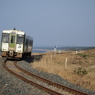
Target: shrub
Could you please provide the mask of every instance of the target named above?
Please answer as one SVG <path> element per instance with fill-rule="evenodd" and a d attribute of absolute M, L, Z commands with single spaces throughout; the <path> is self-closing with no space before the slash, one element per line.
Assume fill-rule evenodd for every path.
<path fill-rule="evenodd" d="M 81 54 L 76 54 L 84 58 L 88 57 L 89 55 L 84 54 L 80 53 Z"/>
<path fill-rule="evenodd" d="M 74 69 L 74 73 L 82 77 L 83 76 L 87 74 L 88 73 L 87 70 L 82 68 L 83 67 L 78 67 L 75 71 Z"/>

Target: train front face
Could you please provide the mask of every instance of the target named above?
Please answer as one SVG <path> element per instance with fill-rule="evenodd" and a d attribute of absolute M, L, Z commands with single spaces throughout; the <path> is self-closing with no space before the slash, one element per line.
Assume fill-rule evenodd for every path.
<path fill-rule="evenodd" d="M 21 58 L 23 53 L 23 49 L 24 45 L 23 47 L 24 39 L 24 32 L 20 32 L 16 30 L 5 30 L 7 31 L 3 31 L 2 34 L 2 47 L 1 52 L 2 50 L 1 56 L 6 57 L 16 57 Z"/>

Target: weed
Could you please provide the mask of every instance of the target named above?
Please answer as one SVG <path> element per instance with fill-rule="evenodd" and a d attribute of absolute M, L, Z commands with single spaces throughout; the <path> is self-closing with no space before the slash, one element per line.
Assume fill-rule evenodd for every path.
<path fill-rule="evenodd" d="M 80 53 L 81 54 L 76 54 L 84 58 L 88 57 L 89 55 L 84 54 Z"/>
<path fill-rule="evenodd" d="M 56 62 L 59 64 L 63 64 L 64 63 L 60 61 Z"/>
<path fill-rule="evenodd" d="M 77 68 L 75 71 L 74 69 L 74 73 L 82 77 L 88 73 L 88 71 L 87 70 L 82 68 L 83 67 L 81 67 Z"/>
<path fill-rule="evenodd" d="M 95 55 L 89 55 L 81 53 L 78 53 L 80 54 L 76 54 L 83 58 L 91 57 L 95 57 Z"/>

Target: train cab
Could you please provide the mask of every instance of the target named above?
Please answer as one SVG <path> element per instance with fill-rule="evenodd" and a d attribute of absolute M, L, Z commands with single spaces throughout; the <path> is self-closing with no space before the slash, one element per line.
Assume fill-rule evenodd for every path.
<path fill-rule="evenodd" d="M 17 30 L 3 30 L 2 34 L 1 43 L 1 53 L 2 51 L 1 56 L 4 57 L 20 57 L 20 58 L 24 56 L 31 55 L 33 39 L 30 39 L 30 37 L 27 37 L 25 32 Z"/>

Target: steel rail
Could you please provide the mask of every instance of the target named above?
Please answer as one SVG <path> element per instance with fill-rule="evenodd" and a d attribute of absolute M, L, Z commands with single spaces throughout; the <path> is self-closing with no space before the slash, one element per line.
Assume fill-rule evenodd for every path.
<path fill-rule="evenodd" d="M 26 82 L 39 88 L 53 95 L 65 95 L 58 92 L 54 91 L 50 89 L 40 85 L 32 81 L 27 79 L 22 76 L 21 76 L 18 74 L 17 74 L 8 68 L 6 64 L 7 60 L 5 60 L 3 64 L 3 66 L 6 70 L 20 79 Z M 16 61 L 15 62 L 16 64 Z"/>
<path fill-rule="evenodd" d="M 76 95 L 89 95 L 85 93 L 71 88 L 64 86 L 59 84 L 46 79 L 31 73 L 23 69 L 16 64 L 18 63 L 14 63 L 15 66 L 20 70 L 27 74 L 40 80 L 46 82 L 50 84 L 48 85 L 52 85 L 61 89 L 65 89 L 64 90 Z"/>

